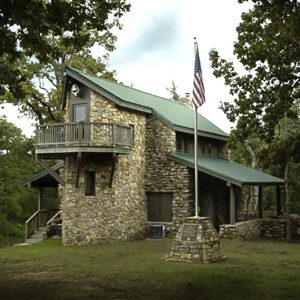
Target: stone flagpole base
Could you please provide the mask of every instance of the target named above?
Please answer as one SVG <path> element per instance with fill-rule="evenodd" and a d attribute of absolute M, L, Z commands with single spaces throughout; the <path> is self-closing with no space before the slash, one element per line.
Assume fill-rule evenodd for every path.
<path fill-rule="evenodd" d="M 209 218 L 207 217 L 191 217 L 186 219 L 180 227 L 172 246 L 170 254 L 166 258 L 167 261 L 181 261 L 201 263 L 205 263 L 214 262 L 226 259 L 226 258 L 221 251 L 220 240 L 218 235 Z"/>

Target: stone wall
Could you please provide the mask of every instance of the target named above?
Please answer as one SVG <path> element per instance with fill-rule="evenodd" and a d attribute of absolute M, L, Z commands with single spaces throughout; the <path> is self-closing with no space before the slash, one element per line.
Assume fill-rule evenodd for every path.
<path fill-rule="evenodd" d="M 274 239 L 285 240 L 286 238 L 286 220 L 284 219 L 266 218 L 268 219 L 262 219 L 261 228 L 261 237 Z"/>
<path fill-rule="evenodd" d="M 247 240 L 252 239 L 262 238 L 282 240 L 286 240 L 286 219 L 280 218 L 266 218 L 264 219 L 259 219 L 241 222 L 236 223 L 232 225 L 227 224 L 221 225 L 219 234 L 221 238 L 239 238 Z M 297 232 L 294 228 L 292 231 L 292 236 Z"/>
<path fill-rule="evenodd" d="M 294 240 L 300 240 L 300 216 L 296 215 L 291 215 L 291 238 Z"/>
<path fill-rule="evenodd" d="M 173 192 L 173 200 L 172 207 L 173 219 L 172 224 L 167 224 L 166 229 L 171 231 L 178 230 L 182 221 L 187 217 L 192 216 L 194 209 L 194 191 L 193 181 L 194 173 L 192 169 L 171 160 L 167 157 L 167 153 L 171 153 L 176 151 L 176 137 L 175 132 L 153 116 L 149 116 L 147 119 L 146 131 L 147 129 L 146 140 L 146 162 L 145 185 L 146 192 Z"/>
<path fill-rule="evenodd" d="M 247 240 L 256 239 L 260 237 L 261 224 L 261 220 L 257 219 L 258 220 L 255 220 L 240 222 L 233 224 L 224 224 L 220 226 L 220 230 L 219 234 L 221 238 L 240 238 L 244 240 Z"/>
<path fill-rule="evenodd" d="M 134 142 L 132 152 L 128 155 L 117 155 L 116 160 L 112 186 L 109 185 L 111 171 L 114 161 L 112 154 L 91 154 L 83 156 L 79 170 L 79 187 L 76 189 L 77 163 L 76 158 L 67 158 L 65 162 L 64 175 L 66 186 L 60 188 L 62 199 L 61 207 L 64 213 L 63 226 L 63 243 L 72 245 L 95 244 L 117 240 L 126 240 L 131 238 L 144 237 L 146 218 L 144 181 L 145 171 L 145 143 L 146 115 L 137 112 L 123 109 L 118 107 L 98 94 L 92 92 L 90 107 L 90 122 L 110 122 L 133 126 L 134 130 Z M 96 172 L 96 196 L 84 196 L 84 174 L 87 170 Z"/>

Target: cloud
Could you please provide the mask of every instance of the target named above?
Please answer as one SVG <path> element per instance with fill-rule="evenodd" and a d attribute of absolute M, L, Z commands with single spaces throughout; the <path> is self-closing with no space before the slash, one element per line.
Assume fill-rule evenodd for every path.
<path fill-rule="evenodd" d="M 152 57 L 156 55 L 162 55 L 166 57 L 171 54 L 172 54 L 178 43 L 180 34 L 180 22 L 178 14 L 176 11 L 169 10 L 167 11 L 163 11 L 155 15 L 151 15 L 145 20 L 139 18 L 132 28 L 135 28 L 126 44 L 122 43 L 115 53 L 116 54 L 111 56 L 111 61 L 115 66 L 123 63 L 131 63 L 134 61 L 144 58 L 147 54 L 151 54 Z"/>

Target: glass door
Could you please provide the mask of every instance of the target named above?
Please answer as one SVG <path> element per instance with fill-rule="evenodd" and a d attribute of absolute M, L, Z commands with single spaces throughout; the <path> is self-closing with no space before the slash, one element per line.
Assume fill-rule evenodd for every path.
<path fill-rule="evenodd" d="M 84 143 L 88 141 L 89 125 L 90 124 L 87 124 L 88 119 L 87 116 L 87 104 L 74 104 L 73 107 L 73 123 L 76 123 L 72 125 L 72 135 L 75 143 L 76 142 L 80 143 Z"/>

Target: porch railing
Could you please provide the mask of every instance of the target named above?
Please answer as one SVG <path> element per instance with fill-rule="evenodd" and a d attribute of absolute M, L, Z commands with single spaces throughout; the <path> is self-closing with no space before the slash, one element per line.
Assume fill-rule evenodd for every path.
<path fill-rule="evenodd" d="M 36 230 L 40 227 L 46 227 L 47 225 L 48 220 L 50 220 L 53 216 L 57 214 L 58 210 L 57 209 L 53 209 L 45 210 L 47 209 L 43 209 L 36 211 L 27 221 L 26 219 L 25 226 L 25 240 L 29 238 L 34 232 Z"/>
<path fill-rule="evenodd" d="M 113 147 L 117 146 L 128 147 L 128 148 L 132 146 L 132 127 L 117 124 L 107 123 L 100 123 L 97 122 L 93 123 L 74 123 L 56 124 L 38 125 L 36 131 L 36 145 L 38 148 L 56 146 L 67 146 L 80 145 L 106 147 Z"/>

